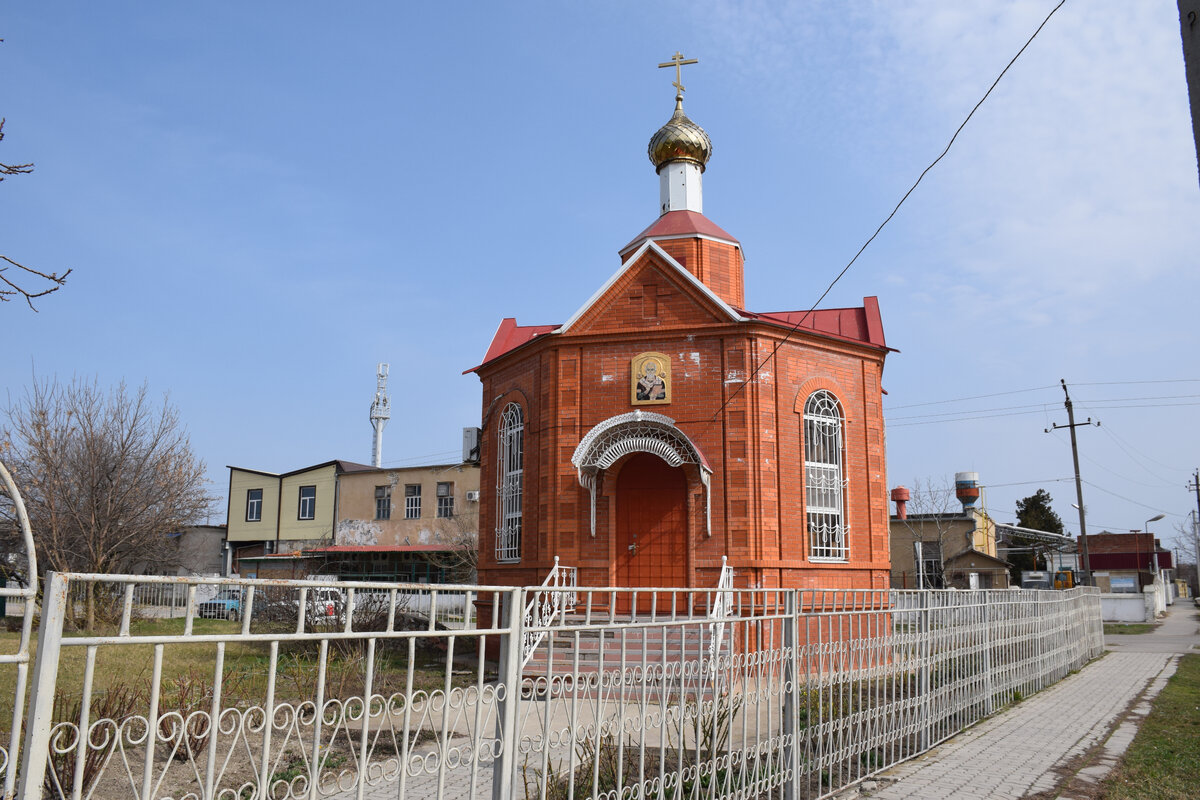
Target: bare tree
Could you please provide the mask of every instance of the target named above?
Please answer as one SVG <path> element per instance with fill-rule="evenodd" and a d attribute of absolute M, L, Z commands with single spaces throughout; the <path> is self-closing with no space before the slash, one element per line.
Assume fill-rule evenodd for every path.
<path fill-rule="evenodd" d="M 1187 581 L 1190 586 L 1198 593 L 1194 596 L 1200 596 L 1200 584 L 1198 584 L 1197 565 L 1196 539 L 1193 528 L 1193 519 L 1190 517 L 1175 524 L 1175 532 L 1170 542 L 1177 576 Z"/>
<path fill-rule="evenodd" d="M 149 571 L 175 567 L 178 550 L 167 536 L 204 517 L 213 499 L 206 492 L 204 463 L 196 457 L 176 409 L 164 399 L 160 407 L 149 399 L 146 385 L 131 392 L 124 383 L 106 392 L 95 382 L 76 378 L 67 383 L 36 379 L 23 397 L 3 410 L 8 420 L 0 437 L 0 452 L 22 490 L 34 533 L 41 570 L 107 573 L 130 571 L 135 565 Z M 0 529 L 13 529 L 11 507 L 0 507 Z"/>
<path fill-rule="evenodd" d="M 55 273 L 46 273 L 26 266 L 0 253 L 0 260 L 6 263 L 0 265 L 0 302 L 7 302 L 18 296 L 24 298 L 31 309 L 37 311 L 31 300 L 53 293 L 62 287 L 71 271 L 70 269 L 60 276 Z M 0 162 L 0 181 L 10 176 L 31 173 L 34 167 L 33 163 L 15 164 Z M 3 128 L 5 120 L 0 117 L 0 142 L 4 137 Z M 37 282 L 37 287 L 27 288 L 27 279 Z M 20 277 L 10 276 L 9 271 L 15 267 Z"/>
<path fill-rule="evenodd" d="M 963 549 L 961 541 L 957 542 L 951 539 L 951 534 L 962 527 L 962 507 L 956 498 L 954 486 L 944 478 L 939 482 L 931 478 L 913 480 L 908 503 L 908 519 L 902 521 L 911 533 L 914 546 L 920 544 L 920 554 L 913 553 L 917 560 L 916 566 L 923 583 L 922 588 L 941 588 L 945 586 L 944 562 L 946 558 L 955 555 Z"/>
<path fill-rule="evenodd" d="M 444 570 L 454 583 L 473 584 L 477 578 L 478 552 L 479 552 L 478 511 L 458 513 L 444 521 L 450 524 L 443 529 L 440 543 L 445 544 L 446 550 L 431 552 L 429 556 L 430 562 Z"/>

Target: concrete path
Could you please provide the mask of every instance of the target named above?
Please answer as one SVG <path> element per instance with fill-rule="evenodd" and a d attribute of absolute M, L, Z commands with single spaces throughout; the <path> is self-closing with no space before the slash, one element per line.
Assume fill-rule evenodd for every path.
<path fill-rule="evenodd" d="M 1140 721 L 1174 669 L 1180 654 L 1200 651 L 1200 622 L 1191 601 L 1180 601 L 1170 608 L 1158 629 L 1152 633 L 1106 637 L 1106 645 L 1111 652 L 1063 681 L 984 721 L 920 757 L 892 769 L 862 787 L 861 795 L 880 800 L 963 798 L 1028 798 L 1069 800 L 1090 797 L 1089 790 L 1107 774 L 1132 739 Z"/>

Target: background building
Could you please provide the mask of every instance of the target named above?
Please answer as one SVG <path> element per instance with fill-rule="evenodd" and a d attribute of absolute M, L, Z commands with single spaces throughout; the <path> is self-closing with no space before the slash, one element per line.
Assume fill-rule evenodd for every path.
<path fill-rule="evenodd" d="M 908 514 L 909 490 L 904 487 L 893 489 L 891 496 L 896 505 L 896 514 L 890 518 L 891 562 L 890 580 L 892 588 L 975 588 L 982 589 L 1009 587 L 1009 563 L 999 557 L 997 546 L 997 525 L 985 511 L 977 506 L 980 494 L 977 474 L 972 472 L 956 473 L 955 492 L 962 509 Z"/>
<path fill-rule="evenodd" d="M 229 514 L 235 570 L 244 576 L 292 578 L 326 574 L 344 579 L 380 580 L 423 583 L 470 580 L 478 534 L 479 466 L 471 463 L 446 464 L 387 469 L 336 460 L 281 474 L 231 467 Z"/>
<path fill-rule="evenodd" d="M 1173 571 L 1172 551 L 1165 549 L 1153 534 L 1135 531 L 1128 533 L 1110 533 L 1090 534 L 1086 537 L 1090 568 L 1096 585 L 1104 592 L 1138 592 L 1153 584 L 1156 571 Z M 1170 580 L 1170 575 L 1166 575 L 1163 580 Z"/>

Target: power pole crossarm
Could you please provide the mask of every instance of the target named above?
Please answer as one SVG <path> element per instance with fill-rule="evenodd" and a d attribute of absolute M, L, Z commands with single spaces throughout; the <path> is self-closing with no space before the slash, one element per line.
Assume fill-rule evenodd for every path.
<path fill-rule="evenodd" d="M 1079 514 L 1081 570 L 1084 585 L 1092 585 L 1089 559 L 1087 545 L 1086 520 L 1085 508 L 1082 495 L 1082 487 L 1075 427 L 1099 425 L 1099 421 L 1093 422 L 1090 416 L 1084 423 L 1076 423 L 1074 419 L 1073 407 L 1065 379 L 1060 379 L 1065 397 L 1065 405 L 1068 416 L 1068 425 L 1052 424 L 1045 432 L 1062 428 L 1069 428 L 1074 468 L 1075 482 L 1077 497 L 1077 507 Z"/>

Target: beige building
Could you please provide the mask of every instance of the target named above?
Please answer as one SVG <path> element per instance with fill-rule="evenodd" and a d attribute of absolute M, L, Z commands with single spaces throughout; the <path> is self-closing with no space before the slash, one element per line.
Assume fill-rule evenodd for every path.
<path fill-rule="evenodd" d="M 336 460 L 281 474 L 231 467 L 228 509 L 229 541 L 240 573 L 266 577 L 301 577 L 312 574 L 334 574 L 346 579 L 397 580 L 407 582 L 446 582 L 462 560 L 456 553 L 476 546 L 478 531 L 479 468 L 477 464 L 461 463 L 387 469 Z"/>
<path fill-rule="evenodd" d="M 909 514 L 906 508 L 909 491 L 900 486 L 891 493 L 898 512 L 890 518 L 891 588 L 1007 588 L 1009 584 L 1008 563 L 999 557 L 997 551 L 997 525 L 985 511 L 974 506 L 978 496 L 978 487 L 958 480 L 957 493 L 963 504 L 961 511 Z"/>

